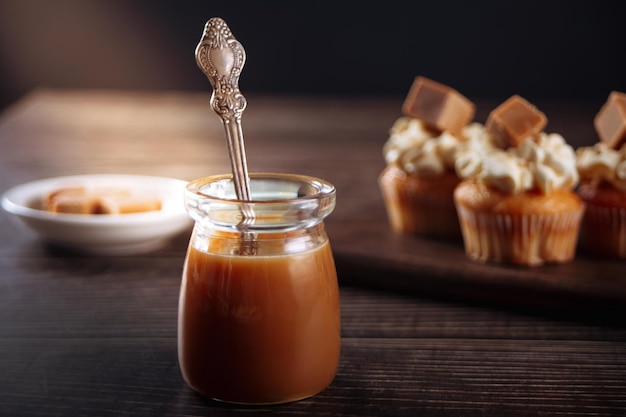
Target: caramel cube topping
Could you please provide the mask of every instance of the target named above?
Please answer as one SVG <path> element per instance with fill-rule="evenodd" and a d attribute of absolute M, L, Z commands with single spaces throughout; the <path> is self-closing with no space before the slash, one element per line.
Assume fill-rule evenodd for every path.
<path fill-rule="evenodd" d="M 448 131 L 453 134 L 459 136 L 464 128 L 474 117 L 475 105 L 469 100 L 455 90 L 449 87 L 424 77 L 416 77 L 402 106 L 402 112 L 407 116 L 422 120 L 428 128 L 441 132 Z"/>
<path fill-rule="evenodd" d="M 528 138 L 534 139 L 545 128 L 547 121 L 545 114 L 540 111 L 533 105 L 518 95 L 514 95 L 508 99 L 493 110 L 489 115 L 485 125 L 487 132 L 491 134 L 499 145 L 503 148 L 514 147 L 518 146 L 521 142 Z"/>
<path fill-rule="evenodd" d="M 613 149 L 618 149 L 626 140 L 626 94 L 614 90 L 609 96 L 606 102 L 601 108 L 594 119 L 594 126 L 601 140 Z"/>

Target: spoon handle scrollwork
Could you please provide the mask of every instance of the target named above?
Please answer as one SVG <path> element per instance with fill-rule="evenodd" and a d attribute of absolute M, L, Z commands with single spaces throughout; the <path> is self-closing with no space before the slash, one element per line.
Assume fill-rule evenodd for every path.
<path fill-rule="evenodd" d="M 198 65 L 209 79 L 213 89 L 210 103 L 212 108 L 222 120 L 225 129 L 230 159 L 237 198 L 246 201 L 250 201 L 249 181 L 241 121 L 242 114 L 248 103 L 239 88 L 239 79 L 246 57 L 243 46 L 236 40 L 231 31 L 223 19 L 216 17 L 209 19 L 205 26 L 202 37 L 195 50 L 196 60 Z"/>

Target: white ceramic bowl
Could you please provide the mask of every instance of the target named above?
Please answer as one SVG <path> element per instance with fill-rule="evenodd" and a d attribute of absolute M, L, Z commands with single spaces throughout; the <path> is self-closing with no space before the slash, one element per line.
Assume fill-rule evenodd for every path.
<path fill-rule="evenodd" d="M 167 240 L 186 230 L 190 230 L 192 222 L 185 208 L 183 199 L 186 181 L 171 178 L 133 175 L 121 175 L 104 174 L 100 175 L 69 176 L 44 179 L 16 186 L 3 193 L 1 200 L 2 209 L 16 216 L 19 221 L 37 234 L 45 241 L 85 252 L 104 255 L 119 255 L 143 253 L 157 249 L 165 244 Z M 42 198 L 50 192 L 61 188 L 74 186 L 103 186 L 124 187 L 130 190 L 139 190 L 143 193 L 147 192 L 161 200 L 162 210 L 127 214 L 100 214 L 94 215 L 59 213 L 54 213 L 40 209 Z"/>

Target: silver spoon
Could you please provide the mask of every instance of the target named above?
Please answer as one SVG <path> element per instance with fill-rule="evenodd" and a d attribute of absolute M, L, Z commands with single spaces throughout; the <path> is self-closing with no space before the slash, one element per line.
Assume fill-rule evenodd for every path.
<path fill-rule="evenodd" d="M 213 88 L 210 104 L 222 121 L 225 129 L 236 195 L 239 200 L 251 201 L 249 181 L 241 121 L 241 116 L 247 105 L 247 101 L 239 89 L 238 82 L 246 57 L 244 48 L 235 38 L 224 20 L 218 17 L 214 17 L 207 21 L 202 37 L 195 50 L 196 62 L 208 78 Z M 244 222 L 254 214 L 244 212 Z"/>
<path fill-rule="evenodd" d="M 239 201 L 251 201 L 249 180 L 241 120 L 241 116 L 247 105 L 247 101 L 239 89 L 238 82 L 246 57 L 244 48 L 235 38 L 223 19 L 216 17 L 208 20 L 205 26 L 202 37 L 195 50 L 196 62 L 208 78 L 213 88 L 210 104 L 213 109 L 222 120 L 225 130 L 236 195 Z M 253 223 L 255 217 L 251 206 L 244 204 L 241 208 L 242 221 L 238 226 L 242 231 L 242 242 L 238 253 L 245 255 L 253 255 L 257 253 L 255 234 L 247 230 L 249 225 Z"/>

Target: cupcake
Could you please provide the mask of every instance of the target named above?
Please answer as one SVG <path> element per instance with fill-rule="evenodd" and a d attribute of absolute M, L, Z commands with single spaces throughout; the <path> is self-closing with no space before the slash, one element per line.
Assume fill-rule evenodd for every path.
<path fill-rule="evenodd" d="M 580 177 L 579 195 L 587 206 L 581 227 L 580 247 L 585 251 L 591 254 L 620 259 L 626 259 L 626 94 L 614 91 L 595 117 L 594 124 L 600 140 L 592 146 L 580 147 L 577 151 L 577 165 Z"/>
<path fill-rule="evenodd" d="M 495 262 L 527 266 L 567 262 L 574 259 L 584 207 L 583 203 L 574 191 L 579 179 L 576 164 L 576 154 L 561 135 L 555 133 L 547 134 L 543 130 L 547 122 L 545 115 L 520 96 L 513 96 L 491 112 L 485 125 L 486 133 L 491 136 L 494 146 L 489 148 L 468 148 L 457 155 L 456 172 L 462 180 L 453 193 L 458 214 L 466 254 L 472 259 L 482 262 Z"/>
<path fill-rule="evenodd" d="M 402 108 L 403 116 L 399 117 L 391 127 L 389 137 L 383 147 L 383 153 L 386 165 L 378 180 L 391 229 L 396 232 L 411 233 L 434 238 L 461 238 L 456 211 L 452 197 L 454 188 L 458 185 L 459 179 L 455 171 L 455 158 L 456 150 L 477 127 L 468 125 L 474 115 L 475 105 L 455 90 L 424 77 L 416 77 Z"/>

